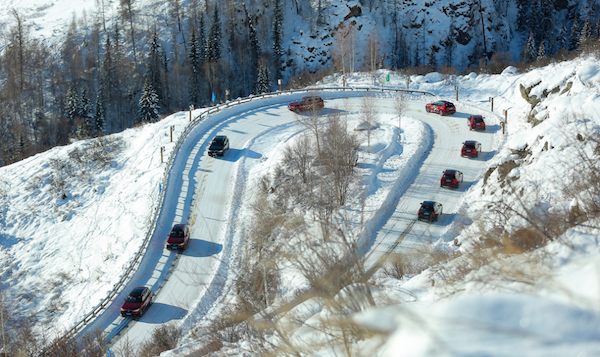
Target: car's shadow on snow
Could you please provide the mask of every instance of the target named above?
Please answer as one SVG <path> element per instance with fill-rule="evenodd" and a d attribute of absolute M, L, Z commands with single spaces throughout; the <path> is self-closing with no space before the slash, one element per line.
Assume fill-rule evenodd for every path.
<path fill-rule="evenodd" d="M 481 152 L 480 157 L 479 155 L 479 160 L 487 161 L 493 158 L 494 156 L 497 152 L 496 150 L 492 150 L 494 151 L 489 151 Z"/>
<path fill-rule="evenodd" d="M 347 112 L 345 110 L 337 108 L 328 108 L 326 107 L 316 112 L 317 116 L 325 116 L 333 112 L 337 112 L 341 115 Z M 297 115 L 306 117 L 310 117 L 314 115 L 314 111 L 312 110 L 308 110 L 296 113 L 295 114 Z"/>
<path fill-rule="evenodd" d="M 196 257 L 206 257 L 218 254 L 222 251 L 223 247 L 222 244 L 210 242 L 204 240 L 198 239 L 190 239 L 189 245 L 187 250 L 182 253 L 187 256 Z"/>
<path fill-rule="evenodd" d="M 187 314 L 187 310 L 182 308 L 162 303 L 154 302 L 148 309 L 144 315 L 138 320 L 145 323 L 154 324 L 159 324 L 167 322 L 173 320 L 178 320 L 182 318 Z"/>
<path fill-rule="evenodd" d="M 439 217 L 438 221 L 431 223 L 435 225 L 446 226 L 450 225 L 454 220 L 457 215 L 454 213 L 452 213 L 448 214 L 444 213 Z"/>
<path fill-rule="evenodd" d="M 494 124 L 492 125 L 486 125 L 486 130 L 484 131 L 480 131 L 483 133 L 491 133 L 489 134 L 495 133 L 501 130 L 501 125 Z"/>
<path fill-rule="evenodd" d="M 255 151 L 248 149 L 240 149 L 230 148 L 223 157 L 220 157 L 216 159 L 232 162 L 236 162 L 237 161 L 243 156 L 247 158 L 254 159 L 258 159 L 262 157 L 262 154 L 259 153 Z"/>

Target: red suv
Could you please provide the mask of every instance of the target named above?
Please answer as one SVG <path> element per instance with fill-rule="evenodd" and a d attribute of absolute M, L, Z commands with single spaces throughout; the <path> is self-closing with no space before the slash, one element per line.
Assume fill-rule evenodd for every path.
<path fill-rule="evenodd" d="M 306 96 L 301 99 L 288 104 L 288 108 L 289 110 L 297 113 L 313 109 L 320 109 L 324 108 L 324 103 L 322 98 L 318 96 Z"/>
<path fill-rule="evenodd" d="M 429 113 L 437 113 L 441 115 L 453 114 L 457 111 L 453 103 L 446 101 L 439 101 L 435 102 L 426 104 L 426 111 Z"/>
<path fill-rule="evenodd" d="M 479 142 L 475 141 L 465 141 L 462 148 L 461 152 L 461 156 L 464 157 L 478 157 L 478 156 L 481 151 L 481 145 Z"/>
<path fill-rule="evenodd" d="M 459 188 L 460 183 L 464 182 L 463 181 L 463 175 L 461 171 L 455 170 L 445 170 L 444 172 L 443 170 L 443 175 L 440 182 L 440 187 L 444 187 L 445 186 L 453 188 Z"/>
<path fill-rule="evenodd" d="M 470 130 L 485 130 L 486 126 L 482 116 L 480 115 L 472 115 L 468 117 L 468 125 Z"/>
<path fill-rule="evenodd" d="M 152 303 L 152 292 L 149 288 L 145 287 L 136 287 L 128 296 L 125 300 L 125 302 L 120 309 L 122 317 L 133 316 L 141 317 L 149 307 Z"/>
<path fill-rule="evenodd" d="M 175 224 L 172 229 L 168 236 L 167 242 L 165 247 L 170 250 L 183 250 L 187 248 L 189 241 L 189 234 L 190 230 L 187 224 Z"/>

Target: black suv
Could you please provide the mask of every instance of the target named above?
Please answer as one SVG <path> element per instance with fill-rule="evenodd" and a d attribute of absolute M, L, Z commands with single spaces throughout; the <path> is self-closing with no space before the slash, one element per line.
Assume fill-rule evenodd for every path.
<path fill-rule="evenodd" d="M 210 144 L 208 151 L 208 155 L 213 157 L 218 156 L 223 156 L 225 153 L 229 148 L 229 139 L 226 137 L 228 136 L 220 135 L 214 138 Z"/>
<path fill-rule="evenodd" d="M 418 213 L 418 220 L 422 220 L 432 222 L 438 221 L 439 217 L 442 213 L 443 209 L 442 204 L 437 202 L 431 201 L 426 201 L 421 204 Z"/>

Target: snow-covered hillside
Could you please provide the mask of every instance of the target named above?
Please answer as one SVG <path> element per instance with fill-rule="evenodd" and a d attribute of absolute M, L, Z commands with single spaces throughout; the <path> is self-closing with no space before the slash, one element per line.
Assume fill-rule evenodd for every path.
<path fill-rule="evenodd" d="M 322 0 L 316 1 L 282 1 L 283 21 L 283 67 L 286 80 L 304 72 L 316 72 L 334 65 L 333 60 L 343 52 L 352 52 L 349 66 L 344 70 L 371 70 L 375 60 L 377 67 L 402 68 L 421 65 L 431 66 L 432 57 L 437 65 L 445 64 L 462 69 L 493 53 L 510 54 L 515 61 L 520 58 L 530 30 L 535 32 L 535 56 L 542 41 L 547 55 L 556 53 L 562 44 L 558 43 L 561 23 L 566 29 L 565 36 L 578 38 L 585 19 L 591 20 L 589 31 L 597 33 L 598 8 L 583 0 L 567 2 L 526 2 L 490 0 L 471 2 L 451 0 L 381 1 L 377 0 L 353 1 Z M 104 1 L 58 0 L 51 2 L 36 0 L 19 1 L 9 0 L 0 12 L 0 21 L 6 31 L 16 24 L 16 14 L 34 37 L 43 39 L 58 53 L 69 27 L 89 32 L 97 24 L 111 28 L 120 21 L 121 6 L 118 2 Z M 142 34 L 151 27 L 158 25 L 165 49 L 179 45 L 172 42 L 175 32 L 182 31 L 181 24 L 192 20 L 194 7 L 199 5 L 209 18 L 213 4 L 209 2 L 140 0 L 132 3 L 138 32 Z M 262 2 L 245 2 L 244 8 L 254 19 L 262 52 L 272 51 L 272 7 Z M 232 30 L 241 31 L 235 26 L 247 26 L 246 13 L 240 9 L 232 15 L 224 4 L 216 4 L 221 8 L 223 21 L 222 46 L 227 49 Z M 376 48 L 376 58 L 369 58 L 368 48 Z M 184 44 L 189 32 L 176 40 Z M 536 21 L 543 21 L 543 26 L 551 26 L 542 30 Z M 0 46 L 7 46 L 10 41 L 8 36 Z M 577 22 L 576 32 L 572 33 L 573 20 Z M 341 34 L 347 42 L 340 48 Z M 137 44 L 144 46 L 144 39 L 141 35 Z M 178 29 L 168 29 L 177 23 Z"/>
<path fill-rule="evenodd" d="M 107 137 L 102 143 L 91 140 L 56 148 L 23 161 L 0 169 L 2 176 L 2 283 L 16 316 L 36 316 L 45 329 L 68 330 L 101 300 L 120 277 L 144 238 L 154 211 L 165 164 L 160 164 L 161 146 L 167 158 L 174 145 L 169 139 L 172 125 L 175 141 L 189 121 L 188 113 L 181 112 L 160 121 Z M 441 283 L 440 271 L 456 269 L 455 261 L 400 281 L 378 275 L 381 286 L 377 301 L 387 301 L 385 305 L 352 315 L 355 322 L 377 335 L 353 346 L 366 355 L 374 345 L 379 355 L 394 355 L 401 348 L 407 355 L 424 356 L 439 352 L 438 347 L 449 355 L 512 355 L 515 350 L 524 350 L 529 355 L 597 354 L 600 347 L 597 336 L 598 311 L 594 303 L 600 293 L 597 284 L 598 233 L 592 229 L 584 233 L 571 229 L 558 240 L 539 251 L 513 258 L 517 265 L 541 255 L 547 263 L 539 280 L 528 284 L 500 281 L 492 285 L 484 284 L 490 275 L 483 267 L 455 291 Z M 435 74 L 411 77 L 410 88 L 429 91 L 456 102 L 461 114 L 491 110 L 490 96 L 494 98 L 494 112 L 508 118 L 503 146 L 494 148 L 487 164 L 490 168 L 514 159 L 520 164 L 508 174 L 517 190 L 524 189 L 525 206 L 536 206 L 540 201 L 545 212 L 571 204 L 572 198 L 559 191 L 561 178 L 576 168 L 568 167 L 569 158 L 575 151 L 571 141 L 586 128 L 592 134 L 599 124 L 600 67 L 596 59 L 588 58 L 553 65 L 522 74 L 509 67 L 500 75 L 467 75 L 453 78 Z M 472 223 L 489 205 L 505 195 L 495 169 L 487 179 L 474 181 L 441 240 L 432 237 L 433 247 L 465 254 L 481 226 Z M 396 118 L 382 117 L 382 134 L 374 137 L 373 147 L 386 147 L 393 136 L 384 133 L 396 126 Z M 408 143 L 422 134 L 421 127 L 407 120 L 406 145 L 397 147 L 397 156 L 413 152 Z M 521 85 L 542 100 L 535 107 L 536 127 L 527 120 L 532 105 L 523 98 Z M 350 86 L 371 85 L 371 76 L 357 73 L 345 79 Z M 202 306 L 197 306 L 183 322 L 188 328 L 202 322 Z M 392 73 L 385 86 L 405 88 L 407 78 Z M 193 336 L 184 338 L 185 346 L 166 355 L 180 355 L 195 348 Z M 241 353 L 247 345 L 242 341 L 225 347 L 224 351 Z M 342 85 L 341 76 L 331 76 L 323 81 L 322 86 Z M 257 159 L 255 172 L 263 171 L 274 164 Z M 323 335 L 306 334 L 300 341 L 323 340 Z M 85 157 L 93 146 L 105 156 Z M 321 316 L 317 312 L 306 326 L 315 326 Z M 385 172 L 403 168 L 401 159 L 396 166 L 385 166 Z M 379 185 L 371 191 L 385 196 L 377 180 L 366 180 Z M 492 120 L 492 130 L 501 133 L 500 123 Z M 518 153 L 527 149 L 532 152 L 520 159 Z M 409 292 L 411 303 L 397 291 Z M 324 349 L 320 355 L 334 354 L 335 350 Z M 380 71 L 377 76 L 384 79 L 388 72 Z M 255 101 L 255 108 L 261 108 L 261 101 Z M 263 153 L 268 159 L 276 154 Z M 382 172 L 372 171 L 373 178 Z M 463 233 L 457 228 L 467 226 Z"/>

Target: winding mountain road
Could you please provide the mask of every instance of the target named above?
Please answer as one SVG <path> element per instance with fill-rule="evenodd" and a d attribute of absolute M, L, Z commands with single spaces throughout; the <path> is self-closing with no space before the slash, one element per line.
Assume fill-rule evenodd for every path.
<path fill-rule="evenodd" d="M 165 199 L 156 228 L 145 255 L 131 280 L 112 303 L 79 334 L 98 330 L 105 331 L 115 351 L 129 344 L 135 345 L 147 338 L 158 324 L 181 319 L 191 310 L 205 312 L 218 302 L 226 283 L 229 268 L 236 256 L 230 252 L 241 249 L 233 240 L 238 225 L 236 212 L 244 202 L 243 191 L 255 184 L 247 169 L 255 161 L 269 157 L 282 141 L 293 136 L 302 129 L 286 106 L 289 101 L 299 98 L 302 93 L 265 99 L 232 107 L 210 116 L 195 126 L 179 149 L 171 170 Z M 383 223 L 374 228 L 378 232 L 369 243 L 369 263 L 376 265 L 391 249 L 410 250 L 445 235 L 460 205 L 463 195 L 482 175 L 487 160 L 492 157 L 493 140 L 500 127 L 491 121 L 486 132 L 477 133 L 469 131 L 466 124 L 467 114 L 459 111 L 455 115 L 442 117 L 424 112 L 424 102 L 410 102 L 406 114 L 425 123 L 428 131 L 429 141 L 416 166 L 406 173 L 404 187 L 388 206 L 382 208 Z M 135 286 L 148 286 L 157 294 L 153 304 L 142 318 L 136 320 L 120 317 L 119 310 L 123 300 Z M 188 249 L 182 253 L 168 251 L 164 248 L 166 237 L 174 223 L 186 222 L 191 225 L 191 239 Z M 426 199 L 444 203 L 444 213 L 436 224 L 416 222 L 409 233 L 403 236 L 403 231 L 414 222 L 419 204 Z M 365 92 L 324 92 L 327 107 L 361 106 L 360 98 Z M 232 146 L 223 158 L 207 157 L 208 142 L 216 135 L 228 135 Z M 458 169 L 464 173 L 465 181 L 458 190 L 440 188 L 439 182 L 443 169 Z M 484 153 L 477 159 L 460 158 L 459 152 L 464 140 L 479 140 L 482 144 Z M 394 110 L 391 98 L 378 98 L 376 104 L 382 110 Z M 254 147 L 254 142 L 261 140 L 260 150 Z"/>

